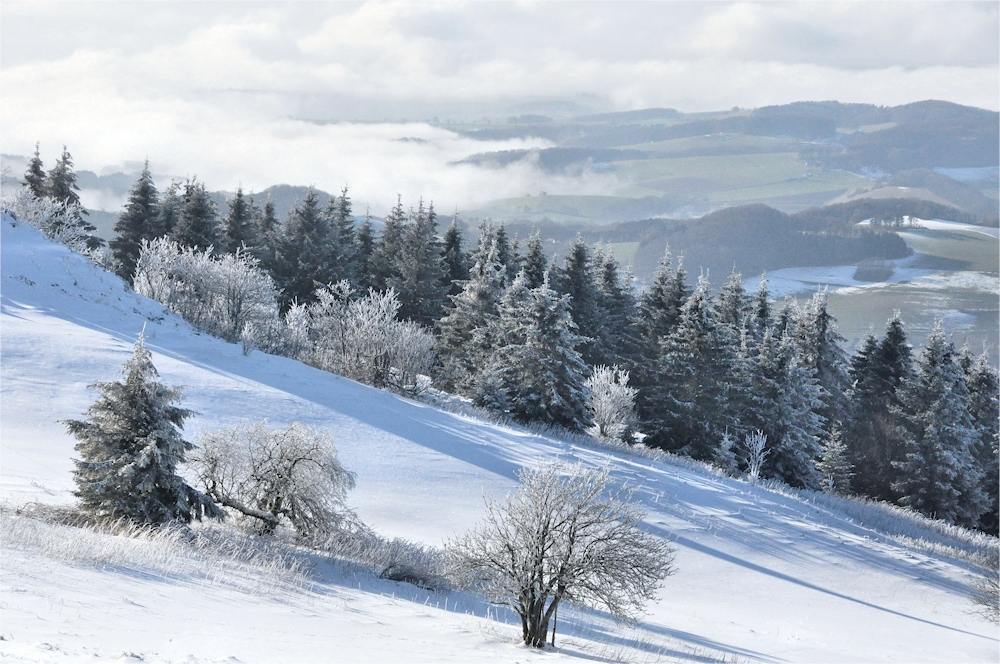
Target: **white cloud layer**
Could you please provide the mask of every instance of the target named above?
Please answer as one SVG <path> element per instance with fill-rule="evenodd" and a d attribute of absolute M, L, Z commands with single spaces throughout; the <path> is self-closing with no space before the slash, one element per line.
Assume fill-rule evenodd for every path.
<path fill-rule="evenodd" d="M 1000 12 L 996 3 L 859 2 L 733 3 L 374 3 L 4 2 L 0 11 L 0 81 L 3 91 L 1 145 L 4 152 L 27 154 L 38 139 L 49 156 L 67 142 L 82 169 L 149 157 L 177 174 L 199 174 L 212 188 L 263 187 L 279 182 L 310 183 L 332 190 L 349 183 L 357 198 L 382 209 L 397 193 L 465 206 L 491 198 L 539 191 L 610 191 L 610 181 L 548 180 L 532 169 L 512 169 L 502 176 L 447 164 L 475 152 L 543 144 L 538 141 L 485 145 L 424 124 L 311 124 L 300 119 L 419 119 L 447 113 L 501 116 L 518 99 L 566 97 L 609 110 L 664 106 L 693 111 L 823 99 L 891 105 L 932 98 L 995 109 L 1000 105 Z"/>

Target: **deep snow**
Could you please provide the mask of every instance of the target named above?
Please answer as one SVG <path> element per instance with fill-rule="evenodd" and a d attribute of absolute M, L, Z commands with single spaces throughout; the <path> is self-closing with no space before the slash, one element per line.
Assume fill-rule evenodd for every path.
<path fill-rule="evenodd" d="M 4 543 L 0 584 L 0 656 L 11 661 L 72 661 L 134 657 L 152 661 L 539 661 L 557 658 L 711 661 L 998 661 L 1000 645 L 996 628 L 972 615 L 968 597 L 969 567 L 963 562 L 879 533 L 836 510 L 685 465 L 561 441 L 443 411 L 258 351 L 245 358 L 238 347 L 197 333 L 158 304 L 128 291 L 120 280 L 6 216 L 2 222 L 2 304 L 0 310 L 0 497 L 10 505 L 30 500 L 71 503 L 73 441 L 58 421 L 79 417 L 96 396 L 87 384 L 116 378 L 142 325 L 163 380 L 186 386 L 186 406 L 198 412 L 186 431 L 192 440 L 200 430 L 265 417 L 278 426 L 297 420 L 333 431 L 344 465 L 359 476 L 350 500 L 362 519 L 381 533 L 436 545 L 470 527 L 483 514 L 483 493 L 500 495 L 514 487 L 518 469 L 541 458 L 611 465 L 614 481 L 633 484 L 648 513 L 646 528 L 676 542 L 678 574 L 666 580 L 658 601 L 635 629 L 616 627 L 599 615 L 576 613 L 559 622 L 569 636 L 555 653 L 529 651 L 516 645 L 516 629 L 484 616 L 485 605 L 459 593 L 433 593 L 320 564 L 307 587 L 257 594 L 236 584 L 161 573 L 153 567 L 97 564 Z"/>

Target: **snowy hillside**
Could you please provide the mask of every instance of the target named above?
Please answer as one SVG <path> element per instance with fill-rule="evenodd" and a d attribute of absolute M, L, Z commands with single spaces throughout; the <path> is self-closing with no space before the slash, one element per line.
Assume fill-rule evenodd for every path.
<path fill-rule="evenodd" d="M 363 520 L 385 536 L 401 536 L 436 546 L 472 526 L 483 514 L 483 493 L 501 495 L 514 487 L 517 470 L 539 458 L 611 465 L 614 479 L 637 487 L 652 532 L 675 541 L 677 574 L 666 581 L 659 598 L 636 628 L 618 627 L 599 614 L 572 612 L 560 617 L 557 653 L 532 651 L 516 645 L 519 629 L 497 620 L 497 612 L 468 594 L 430 592 L 317 560 L 314 570 L 267 575 L 259 566 L 240 567 L 173 543 L 132 542 L 128 553 L 107 554 L 109 536 L 82 535 L 63 527 L 28 524 L 6 514 L 0 606 L 0 657 L 7 661 L 225 661 L 570 661 L 868 661 L 998 661 L 1000 642 L 995 627 L 972 615 L 967 597 L 970 567 L 948 550 L 996 547 L 990 538 L 920 529 L 919 523 L 869 508 L 864 523 L 829 505 L 714 475 L 697 467 L 567 443 L 445 412 L 281 358 L 256 352 L 245 358 L 238 347 L 200 334 L 153 302 L 128 291 L 120 280 L 7 216 L 2 221 L 0 496 L 8 506 L 34 500 L 59 504 L 71 503 L 73 441 L 58 421 L 80 416 L 95 396 L 87 384 L 115 378 L 142 326 L 164 382 L 186 386 L 185 406 L 197 411 L 186 432 L 191 440 L 202 430 L 263 417 L 280 426 L 296 420 L 332 431 L 343 462 L 359 479 L 348 500 Z"/>

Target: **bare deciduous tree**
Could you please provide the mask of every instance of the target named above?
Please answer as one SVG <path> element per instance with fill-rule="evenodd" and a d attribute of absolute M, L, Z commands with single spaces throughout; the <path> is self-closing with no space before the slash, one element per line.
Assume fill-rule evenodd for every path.
<path fill-rule="evenodd" d="M 192 456 L 201 483 L 206 493 L 223 506 L 233 509 L 245 516 L 259 520 L 261 532 L 270 533 L 286 518 L 303 538 L 323 537 L 337 529 L 350 514 L 345 504 L 346 492 L 354 486 L 355 477 L 339 463 L 334 444 L 328 433 L 296 422 L 284 429 L 269 429 L 265 420 L 206 433 L 199 440 L 201 446 Z"/>
<path fill-rule="evenodd" d="M 607 494 L 608 471 L 549 465 L 521 471 L 521 488 L 501 502 L 487 500 L 487 518 L 472 531 L 448 545 L 451 569 L 461 583 L 481 588 L 493 602 L 510 606 L 521 618 L 524 643 L 537 648 L 545 645 L 549 625 L 561 601 L 606 608 L 617 621 L 634 620 L 646 601 L 653 599 L 661 581 L 672 572 L 673 550 L 662 540 L 637 527 L 644 514 L 631 500 L 631 490 L 624 488 Z"/>
<path fill-rule="evenodd" d="M 970 598 L 976 607 L 974 612 L 990 622 L 1000 624 L 1000 562 L 996 555 L 984 556 L 975 569 Z"/>
<path fill-rule="evenodd" d="M 744 441 L 744 447 L 747 453 L 747 477 L 751 484 L 755 484 L 759 479 L 761 469 L 766 458 L 769 452 L 766 448 L 767 436 L 762 431 L 758 430 L 757 431 L 747 434 Z"/>

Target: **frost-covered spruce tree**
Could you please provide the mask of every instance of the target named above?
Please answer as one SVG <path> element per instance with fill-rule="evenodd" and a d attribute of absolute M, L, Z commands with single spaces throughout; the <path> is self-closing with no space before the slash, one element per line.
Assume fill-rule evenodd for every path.
<path fill-rule="evenodd" d="M 469 278 L 469 266 L 467 257 L 462 246 L 462 232 L 458 225 L 457 211 L 443 237 L 443 255 L 445 274 L 445 281 L 448 287 L 447 295 L 451 297 L 459 294 L 462 289 L 462 283 Z"/>
<path fill-rule="evenodd" d="M 764 273 L 761 277 L 761 280 L 758 285 L 750 305 L 751 311 L 751 315 L 749 319 L 749 328 L 752 333 L 755 340 L 760 340 L 766 330 L 771 328 L 773 324 L 771 309 L 771 295 L 769 289 L 769 283 Z"/>
<path fill-rule="evenodd" d="M 356 242 L 356 251 L 354 265 L 355 283 L 360 290 L 365 291 L 375 287 L 377 281 L 375 271 L 374 257 L 377 247 L 377 239 L 371 221 L 370 212 L 366 212 L 365 218 L 357 229 Z"/>
<path fill-rule="evenodd" d="M 188 522 L 193 518 L 221 516 L 221 512 L 208 497 L 189 486 L 176 471 L 193 445 L 182 438 L 180 429 L 191 412 L 176 405 L 180 400 L 180 390 L 162 384 L 140 333 L 131 358 L 124 364 L 121 381 L 97 383 L 91 386 L 102 395 L 88 410 L 86 419 L 66 421 L 69 432 L 79 440 L 75 448 L 81 458 L 74 461 L 75 493 L 83 509 L 99 517 L 126 518 L 142 523 L 159 524 L 176 520 Z"/>
<path fill-rule="evenodd" d="M 317 284 L 325 285 L 333 282 L 335 271 L 330 245 L 330 223 L 319 207 L 318 196 L 314 188 L 310 187 L 305 198 L 289 215 L 276 244 L 273 275 L 276 283 L 281 290 L 281 311 L 287 311 L 294 302 L 307 303 L 315 301 Z"/>
<path fill-rule="evenodd" d="M 158 236 L 160 211 L 158 193 L 152 178 L 147 161 L 141 174 L 131 189 L 123 211 L 119 216 L 114 228 L 118 236 L 108 243 L 118 264 L 117 272 L 124 280 L 132 281 L 143 240 L 151 240 Z"/>
<path fill-rule="evenodd" d="M 850 481 L 853 474 L 853 468 L 848 458 L 846 446 L 842 440 L 839 426 L 835 423 L 830 429 L 823 444 L 820 460 L 817 464 L 817 469 L 822 476 L 821 486 L 825 492 L 847 495 L 851 493 Z"/>
<path fill-rule="evenodd" d="M 536 230 L 529 238 L 527 244 L 527 250 L 523 262 L 523 268 L 525 272 L 529 288 L 535 288 L 539 286 L 543 283 L 547 269 L 547 259 L 542 244 L 540 233 Z"/>
<path fill-rule="evenodd" d="M 601 346 L 605 359 L 623 367 L 632 367 L 636 361 L 640 345 L 639 335 L 635 320 L 637 305 L 631 283 L 631 273 L 627 271 L 622 276 L 617 262 L 608 248 L 599 247 L 595 255 L 595 267 L 599 301 L 603 316 L 604 337 Z"/>
<path fill-rule="evenodd" d="M 156 226 L 157 230 L 153 237 L 159 237 L 163 235 L 172 235 L 173 230 L 176 226 L 181 215 L 181 209 L 183 205 L 183 198 L 181 186 L 179 182 L 174 181 L 168 186 L 160 200 L 159 213 Z"/>
<path fill-rule="evenodd" d="M 820 477 L 814 465 L 820 454 L 820 437 L 822 433 L 822 420 L 817 412 L 821 404 L 821 390 L 810 370 L 799 362 L 797 347 L 788 334 L 778 335 L 777 331 L 768 330 L 753 354 L 749 375 L 750 381 L 741 403 L 748 404 L 741 413 L 740 424 L 763 431 L 768 437 L 771 452 L 764 467 L 764 475 L 779 478 L 793 486 L 819 489 Z"/>
<path fill-rule="evenodd" d="M 662 341 L 656 368 L 655 380 L 648 388 L 647 407 L 650 413 L 647 421 L 651 431 L 648 444 L 680 452 L 701 460 L 711 460 L 718 442 L 726 430 L 737 428 L 732 405 L 736 404 L 733 384 L 737 344 L 727 326 L 719 325 L 708 281 L 703 276 L 695 290 L 683 306 L 677 328 Z"/>
<path fill-rule="evenodd" d="M 586 401 L 585 379 L 588 368 L 577 349 L 584 339 L 576 333 L 576 326 L 569 312 L 569 296 L 556 294 L 546 283 L 535 289 L 526 289 L 526 278 L 522 273 L 509 288 L 499 308 L 499 343 L 503 345 L 496 349 L 491 368 L 510 414 L 522 421 L 556 424 L 572 430 L 583 430 L 589 423 Z"/>
<path fill-rule="evenodd" d="M 796 326 L 795 337 L 800 353 L 800 361 L 812 371 L 823 391 L 821 396 L 822 406 L 818 413 L 826 422 L 825 431 L 829 434 L 834 423 L 843 421 L 848 411 L 848 392 L 851 383 L 848 371 L 848 360 L 841 343 L 847 340 L 836 331 L 836 320 L 828 311 L 828 294 L 825 290 L 816 293 L 802 311 Z"/>
<path fill-rule="evenodd" d="M 899 502 L 929 516 L 957 524 L 972 527 L 978 524 L 980 516 L 988 509 L 987 499 L 982 490 L 982 472 L 975 458 L 976 431 L 968 407 L 968 393 L 963 372 L 955 360 L 956 353 L 953 344 L 946 338 L 939 320 L 916 364 L 916 371 L 901 387 L 899 412 L 904 431 L 903 448 L 905 456 L 893 464 L 900 473 L 892 488 L 900 495 Z"/>
<path fill-rule="evenodd" d="M 200 250 L 221 248 L 220 242 L 222 235 L 215 204 L 210 197 L 203 183 L 191 178 L 185 183 L 178 217 L 172 229 L 172 236 L 180 245 Z"/>
<path fill-rule="evenodd" d="M 404 236 L 406 224 L 406 214 L 401 201 L 401 195 L 397 195 L 397 203 L 383 219 L 383 226 L 371 259 L 373 286 L 378 290 L 387 290 L 390 286 L 391 280 L 397 277 L 404 250 Z"/>
<path fill-rule="evenodd" d="M 244 194 L 242 186 L 238 186 L 235 196 L 229 201 L 229 210 L 225 222 L 225 228 L 224 249 L 229 253 L 235 253 L 243 248 L 251 248 L 257 245 L 256 230 L 256 225 L 254 221 L 252 198 L 248 199 Z"/>
<path fill-rule="evenodd" d="M 990 365 L 988 356 L 985 350 L 979 357 L 973 357 L 966 347 L 960 355 L 959 363 L 963 370 L 969 395 L 969 409 L 977 434 L 977 438 L 975 447 L 977 460 L 983 473 L 984 483 L 983 489 L 988 498 L 989 510 L 983 514 L 980 520 L 979 528 L 985 532 L 996 535 L 1000 526 L 1000 499 L 998 499 L 998 483 L 1000 455 L 998 448 L 1000 441 L 1000 384 L 996 370 Z"/>
<path fill-rule="evenodd" d="M 440 318 L 446 299 L 445 271 L 441 245 L 437 237 L 437 224 L 433 204 L 426 209 L 421 200 L 416 211 L 411 210 L 410 217 L 403 230 L 402 243 L 393 272 L 387 279 L 386 285 L 396 291 L 401 305 L 400 318 L 430 327 Z"/>
<path fill-rule="evenodd" d="M 562 268 L 555 277 L 553 285 L 560 294 L 569 296 L 570 313 L 581 335 L 587 338 L 580 350 L 585 362 L 590 365 L 603 364 L 614 364 L 615 358 L 607 351 L 605 344 L 608 334 L 604 324 L 604 313 L 591 253 L 582 237 L 578 235 L 568 252 Z"/>
<path fill-rule="evenodd" d="M 751 303 L 743 286 L 742 275 L 734 270 L 718 294 L 716 307 L 720 324 L 728 325 L 736 333 L 743 328 L 751 308 Z"/>
<path fill-rule="evenodd" d="M 850 374 L 852 382 L 850 412 L 844 427 L 843 435 L 856 474 L 853 483 L 855 492 L 879 499 L 893 501 L 899 497 L 891 487 L 900 474 L 895 462 L 902 461 L 904 452 L 898 413 L 899 406 L 898 389 L 909 378 L 913 370 L 911 349 L 898 311 L 887 322 L 885 337 L 880 340 L 869 334 L 851 362 Z"/>
<path fill-rule="evenodd" d="M 40 199 L 46 196 L 46 176 L 40 156 L 40 144 L 36 142 L 34 155 L 30 161 L 26 170 L 24 178 L 23 185 L 30 190 L 35 197 Z"/>
<path fill-rule="evenodd" d="M 72 158 L 66 146 L 64 146 L 60 158 L 49 172 L 46 179 L 45 188 L 46 195 L 69 206 L 80 206 L 79 189 L 77 182 L 77 176 L 74 171 Z"/>
<path fill-rule="evenodd" d="M 480 246 L 468 280 L 462 284 L 461 293 L 451 297 L 453 306 L 439 322 L 438 353 L 443 365 L 439 377 L 440 382 L 446 389 L 458 389 L 467 393 L 476 385 L 478 376 L 493 346 L 489 336 L 497 317 L 497 305 L 502 294 L 505 277 L 505 268 L 500 262 L 491 238 L 481 231 Z"/>

